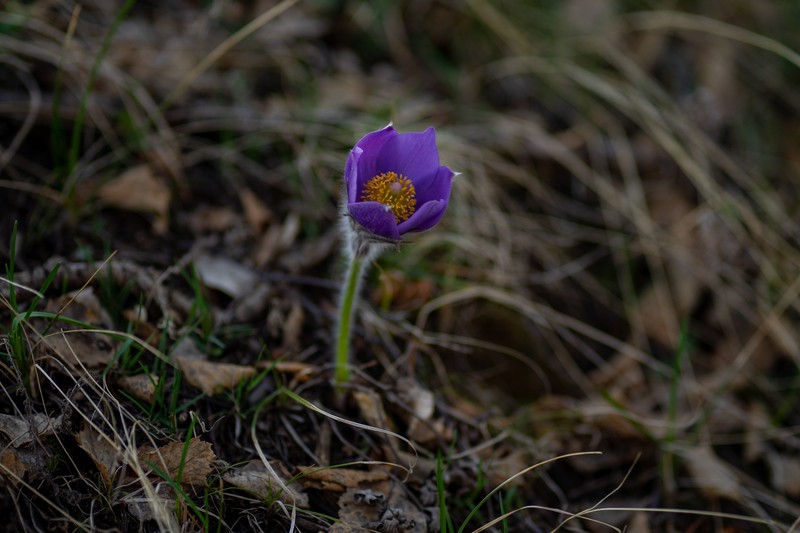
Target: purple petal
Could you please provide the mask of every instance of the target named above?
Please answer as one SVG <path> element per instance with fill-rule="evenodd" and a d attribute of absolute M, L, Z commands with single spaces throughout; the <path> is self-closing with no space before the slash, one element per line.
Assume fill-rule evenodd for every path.
<path fill-rule="evenodd" d="M 372 201 L 368 202 L 348 203 L 347 208 L 351 216 L 366 230 L 378 236 L 397 241 L 401 239 L 394 213 L 384 204 Z"/>
<path fill-rule="evenodd" d="M 347 162 L 345 173 L 348 190 L 348 198 L 350 202 L 358 202 L 357 194 L 365 182 L 377 175 L 377 161 L 384 145 L 398 134 L 391 124 L 384 128 L 367 134 L 356 143 Z"/>
<path fill-rule="evenodd" d="M 455 173 L 446 166 L 440 166 L 437 171 L 428 178 L 414 182 L 417 203 L 420 204 L 435 200 L 448 200 L 450 193 L 452 181 Z"/>
<path fill-rule="evenodd" d="M 442 217 L 448 204 L 447 200 L 434 200 L 424 204 L 407 220 L 399 224 L 396 229 L 400 235 L 409 232 L 417 232 L 424 231 L 433 227 Z"/>
<path fill-rule="evenodd" d="M 363 150 L 356 145 L 351 151 L 346 162 L 345 173 L 345 185 L 347 189 L 347 198 L 348 202 L 353 202 L 357 200 L 356 196 L 358 187 L 358 162 L 363 152 Z"/>
<path fill-rule="evenodd" d="M 439 167 L 439 155 L 435 141 L 435 129 L 431 127 L 422 132 L 408 133 L 399 134 L 386 141 L 380 151 L 376 166 L 377 173 L 392 171 L 407 177 L 414 183 L 418 180 L 424 180 L 431 177 Z"/>

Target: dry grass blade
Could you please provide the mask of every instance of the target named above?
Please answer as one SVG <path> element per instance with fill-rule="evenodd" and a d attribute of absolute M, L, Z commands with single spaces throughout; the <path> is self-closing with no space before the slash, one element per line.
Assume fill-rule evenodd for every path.
<path fill-rule="evenodd" d="M 301 405 L 330 419 L 358 429 L 385 435 L 404 442 L 413 453 L 414 460 L 406 466 L 392 463 L 373 463 L 376 464 L 387 464 L 401 469 L 406 472 L 407 477 L 413 472 L 419 458 L 416 446 L 407 438 L 395 432 L 346 419 L 329 412 L 310 402 L 292 391 L 286 390 L 283 393 Z"/>
<path fill-rule="evenodd" d="M 798 78 L 800 55 L 793 2 L 703 2 L 690 8 L 665 0 L 642 6 L 612 0 L 417 2 L 139 2 L 129 10 L 95 0 L 73 4 L 11 0 L 0 15 L 0 282 L 1 476 L 6 483 L 0 505 L 18 531 L 53 527 L 118 531 L 399 530 L 487 522 L 477 530 L 797 531 L 800 408 L 800 230 Z M 338 200 L 347 153 L 361 136 L 391 121 L 404 133 L 435 126 L 441 164 L 458 170 L 443 220 L 374 264 L 352 341 L 353 386 L 338 397 L 328 379 L 339 264 Z"/>
<path fill-rule="evenodd" d="M 190 70 L 167 97 L 163 100 L 160 106 L 162 110 L 170 107 L 203 72 L 215 63 L 226 53 L 252 34 L 293 6 L 299 0 L 283 0 L 282 2 L 272 7 L 250 22 L 219 45 L 199 63 Z"/>
<path fill-rule="evenodd" d="M 590 451 L 586 452 L 577 452 L 553 457 L 535 464 L 526 468 L 510 477 L 494 488 L 476 505 L 471 513 L 467 515 L 459 531 L 463 531 L 469 521 L 482 505 L 491 498 L 491 496 L 516 479 L 526 474 L 531 471 L 553 462 L 572 457 L 588 456 L 595 455 L 601 455 L 603 452 L 595 451 Z M 492 524 L 497 522 L 492 521 Z"/>
<path fill-rule="evenodd" d="M 724 22 L 699 15 L 675 11 L 656 11 L 643 12 L 627 14 L 623 19 L 631 28 L 641 31 L 659 29 L 678 29 L 702 32 L 751 45 L 773 53 L 785 59 L 800 68 L 800 54 L 783 44 L 766 36 Z"/>

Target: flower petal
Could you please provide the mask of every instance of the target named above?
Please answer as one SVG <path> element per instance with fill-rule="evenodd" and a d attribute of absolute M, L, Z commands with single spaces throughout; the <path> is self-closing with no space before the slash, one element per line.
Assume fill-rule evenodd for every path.
<path fill-rule="evenodd" d="M 398 134 L 391 123 L 384 128 L 367 134 L 358 141 L 352 151 L 346 166 L 346 179 L 348 187 L 348 198 L 350 202 L 358 202 L 357 194 L 366 182 L 377 174 L 377 161 L 384 145 Z"/>
<path fill-rule="evenodd" d="M 420 204 L 435 200 L 443 200 L 448 201 L 450 193 L 452 181 L 455 173 L 446 166 L 440 166 L 436 172 L 429 178 L 414 182 L 417 203 Z"/>
<path fill-rule="evenodd" d="M 442 218 L 447 206 L 447 200 L 433 200 L 424 204 L 407 220 L 399 224 L 396 229 L 400 235 L 409 232 L 418 232 L 427 230 L 431 228 Z"/>
<path fill-rule="evenodd" d="M 394 214 L 389 207 L 381 203 L 368 201 L 369 202 L 348 203 L 347 207 L 348 211 L 355 221 L 359 224 L 366 230 L 371 233 L 384 238 L 397 241 L 401 240 L 400 235 Z"/>
<path fill-rule="evenodd" d="M 345 184 L 347 192 L 347 199 L 349 203 L 357 200 L 358 178 L 358 162 L 363 152 L 363 150 L 356 145 L 351 151 L 346 162 L 345 173 Z"/>
<path fill-rule="evenodd" d="M 439 155 L 435 141 L 435 129 L 430 127 L 423 132 L 416 132 L 399 134 L 390 139 L 382 146 L 377 162 L 376 173 L 389 172 L 395 172 L 409 178 L 414 184 L 418 180 L 424 180 L 431 177 L 437 170 L 439 166 Z"/>

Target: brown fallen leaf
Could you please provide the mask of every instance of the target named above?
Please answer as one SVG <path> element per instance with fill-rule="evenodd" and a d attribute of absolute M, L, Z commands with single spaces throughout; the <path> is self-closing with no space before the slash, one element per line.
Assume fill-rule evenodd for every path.
<path fill-rule="evenodd" d="M 366 390 L 362 391 L 353 391 L 352 396 L 356 402 L 363 418 L 369 425 L 382 429 L 387 429 L 392 430 L 389 419 L 384 409 L 381 397 L 375 392 L 371 390 Z"/>
<path fill-rule="evenodd" d="M 3 433 L 9 440 L 11 445 L 16 448 L 29 444 L 36 439 L 46 437 L 52 435 L 62 427 L 63 415 L 53 418 L 47 416 L 41 413 L 36 413 L 27 420 L 13 415 L 0 414 L 0 433 Z"/>
<path fill-rule="evenodd" d="M 194 234 L 202 234 L 212 232 L 223 232 L 228 230 L 235 226 L 239 226 L 242 224 L 240 216 L 229 206 L 217 207 L 200 206 L 192 212 L 189 218 L 189 226 Z"/>
<path fill-rule="evenodd" d="M 78 445 L 87 453 L 94 463 L 101 475 L 107 487 L 111 487 L 112 480 L 117 470 L 121 465 L 121 452 L 107 439 L 88 426 L 75 435 Z"/>
<path fill-rule="evenodd" d="M 432 419 L 435 409 L 435 396 L 433 392 L 419 384 L 415 379 L 402 378 L 397 381 L 397 393 L 402 402 L 412 410 L 408 417 L 408 423 L 407 436 L 417 443 L 426 444 L 439 440 L 448 441 L 452 438 L 452 429 L 441 419 Z"/>
<path fill-rule="evenodd" d="M 381 303 L 391 303 L 392 307 L 398 309 L 412 309 L 418 307 L 431 299 L 435 286 L 431 279 L 412 280 L 400 271 L 383 271 L 380 277 L 380 282 L 372 297 L 374 301 Z"/>
<path fill-rule="evenodd" d="M 649 524 L 648 513 L 640 511 L 633 514 L 629 520 L 627 526 L 627 531 L 635 532 L 640 533 L 650 533 L 651 529 Z"/>
<path fill-rule="evenodd" d="M 293 298 L 288 312 L 282 328 L 283 340 L 283 351 L 294 351 L 299 349 L 301 345 L 301 338 L 303 326 L 305 322 L 305 314 L 301 303 L 298 298 Z"/>
<path fill-rule="evenodd" d="M 57 320 L 51 324 L 47 323 L 50 333 L 43 337 L 38 349 L 45 348 L 58 357 L 73 369 L 81 365 L 91 368 L 103 367 L 110 363 L 116 350 L 115 341 L 106 335 L 82 330 L 73 323 L 62 320 Z M 48 302 L 45 309 L 50 312 L 104 329 L 111 327 L 113 322 L 109 314 L 102 306 L 92 287 L 88 287 L 83 290 L 71 292 Z"/>
<path fill-rule="evenodd" d="M 201 254 L 195 259 L 194 264 L 198 276 L 207 287 L 217 290 L 235 299 L 241 298 L 251 292 L 260 281 L 256 273 L 251 269 L 234 260 L 221 256 L 214 256 L 207 254 Z"/>
<path fill-rule="evenodd" d="M 143 306 L 138 308 L 127 308 L 122 311 L 123 318 L 133 326 L 135 335 L 153 346 L 158 346 L 161 338 L 161 330 L 155 325 L 148 321 L 146 308 Z"/>
<path fill-rule="evenodd" d="M 370 484 L 368 487 L 359 489 L 349 488 L 339 499 L 339 521 L 330 530 L 331 532 L 344 533 L 366 531 L 397 531 L 423 533 L 428 530 L 427 516 L 408 498 L 402 484 L 394 480 L 387 480 Z"/>
<path fill-rule="evenodd" d="M 49 350 L 70 367 L 76 369 L 82 365 L 88 368 L 97 368 L 106 366 L 112 361 L 115 351 L 115 345 L 107 336 L 97 333 L 76 330 L 71 325 L 68 330 L 60 331 L 55 331 L 43 338 L 39 350 L 43 348 Z"/>
<path fill-rule="evenodd" d="M 173 358 L 184 375 L 189 384 L 210 396 L 232 389 L 243 380 L 253 376 L 256 372 L 255 367 L 225 363 L 211 362 L 192 355 L 174 355 Z"/>
<path fill-rule="evenodd" d="M 47 311 L 67 317 L 78 321 L 105 328 L 113 326 L 113 321 L 110 315 L 102 305 L 92 286 L 80 290 L 70 292 L 48 302 L 46 306 Z"/>
<path fill-rule="evenodd" d="M 285 504 L 305 508 L 309 507 L 308 495 L 292 485 L 287 485 L 286 478 L 289 476 L 283 476 L 276 470 L 283 470 L 274 467 L 270 471 L 260 460 L 251 460 L 242 467 L 232 469 L 223 474 L 222 479 L 231 484 L 253 493 L 261 498 L 266 499 L 275 497 Z"/>
<path fill-rule="evenodd" d="M 397 382 L 398 395 L 412 410 L 414 416 L 420 420 L 427 420 L 431 418 L 435 409 L 435 396 L 433 392 L 419 384 L 417 381 L 409 378 L 400 378 Z"/>
<path fill-rule="evenodd" d="M 388 473 L 382 470 L 358 470 L 346 468 L 329 468 L 307 467 L 300 466 L 296 468 L 301 475 L 298 480 L 304 487 L 338 492 L 342 492 L 349 488 L 359 488 L 362 483 L 366 483 L 385 480 L 389 478 Z"/>
<path fill-rule="evenodd" d="M 117 379 L 118 386 L 135 397 L 149 404 L 153 401 L 159 380 L 158 375 L 140 374 L 135 375 L 123 376 Z"/>
<path fill-rule="evenodd" d="M 5 448 L 0 453 L 0 480 L 7 480 L 12 486 L 16 486 L 24 477 L 28 469 L 21 455 L 13 448 Z"/>
<path fill-rule="evenodd" d="M 168 515 L 174 512 L 177 506 L 177 502 L 174 493 L 171 487 L 164 483 L 157 483 L 153 488 L 156 498 L 152 498 L 139 491 L 135 491 L 124 495 L 119 501 L 125 504 L 127 511 L 141 523 L 167 517 L 175 519 Z M 173 531 L 179 529 L 178 524 L 174 523 Z"/>
<path fill-rule="evenodd" d="M 239 190 L 239 198 L 243 208 L 246 220 L 254 236 L 255 235 L 260 235 L 263 229 L 270 221 L 273 217 L 273 213 L 259 197 L 248 188 L 243 188 Z"/>
<path fill-rule="evenodd" d="M 767 455 L 767 462 L 769 466 L 771 475 L 771 483 L 773 488 L 794 499 L 800 498 L 800 459 L 788 455 L 770 451 Z"/>
<path fill-rule="evenodd" d="M 139 461 L 144 465 L 153 465 L 176 481 L 180 478 L 180 483 L 186 485 L 195 485 L 202 486 L 206 485 L 206 479 L 213 469 L 212 463 L 216 460 L 211 444 L 193 436 L 190 440 L 184 456 L 185 442 L 173 441 L 157 449 L 153 449 L 151 445 L 143 445 L 138 451 Z"/>
<path fill-rule="evenodd" d="M 742 487 L 732 467 L 718 457 L 710 447 L 702 445 L 679 451 L 679 455 L 684 459 L 687 469 L 697 489 L 708 498 L 727 498 L 738 501 L 742 495 Z"/>
<path fill-rule="evenodd" d="M 152 225 L 155 232 L 160 235 L 164 234 L 168 227 L 170 205 L 172 201 L 172 194 L 168 185 L 156 176 L 149 165 L 143 164 L 128 169 L 116 178 L 101 186 L 98 192 L 99 199 L 107 205 L 124 210 L 155 215 Z"/>
<path fill-rule="evenodd" d="M 313 374 L 318 373 L 319 369 L 317 366 L 298 361 L 259 361 L 256 366 L 260 369 L 272 368 L 281 373 L 290 374 L 294 376 L 294 379 L 304 382 L 308 380 Z"/>

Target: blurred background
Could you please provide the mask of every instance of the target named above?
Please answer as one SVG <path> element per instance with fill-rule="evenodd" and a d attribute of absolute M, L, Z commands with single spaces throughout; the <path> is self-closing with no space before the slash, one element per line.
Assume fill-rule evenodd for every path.
<path fill-rule="evenodd" d="M 635 531 L 785 531 L 800 513 L 800 371 L 800 95 L 800 3 L 790 0 L 657 0 L 157 1 L 6 1 L 0 17 L 0 257 L 20 273 L 61 262 L 102 262 L 114 250 L 114 259 L 166 272 L 199 251 L 227 259 L 220 277 L 229 281 L 241 267 L 272 284 L 252 313 L 240 312 L 242 292 L 210 279 L 212 319 L 195 327 L 229 341 L 223 360 L 249 364 L 264 345 L 281 358 L 321 366 L 327 365 L 339 274 L 338 201 L 347 152 L 361 136 L 392 121 L 401 133 L 435 126 L 442 163 L 460 172 L 443 223 L 379 260 L 367 279 L 355 350 L 365 373 L 390 387 L 409 376 L 434 393 L 444 429 L 428 449 L 473 450 L 501 435 L 492 457 L 472 454 L 486 485 L 450 486 L 451 515 L 463 518 L 489 489 L 530 464 L 568 452 L 604 451 L 519 482 L 513 506 L 542 505 L 579 512 L 614 492 L 608 505 L 628 509 L 596 516 Z M 540 509 L 515 514 L 511 531 L 548 531 L 564 518 Z M 771 526 L 699 515 L 636 511 L 656 507 L 717 511 L 773 521 Z M 109 292 L 103 301 L 114 327 L 125 329 L 128 292 Z M 587 521 L 573 521 L 574 530 L 609 530 Z M 236 338 L 230 325 L 247 323 L 253 330 Z M 499 506 L 482 523 L 510 509 Z"/>

